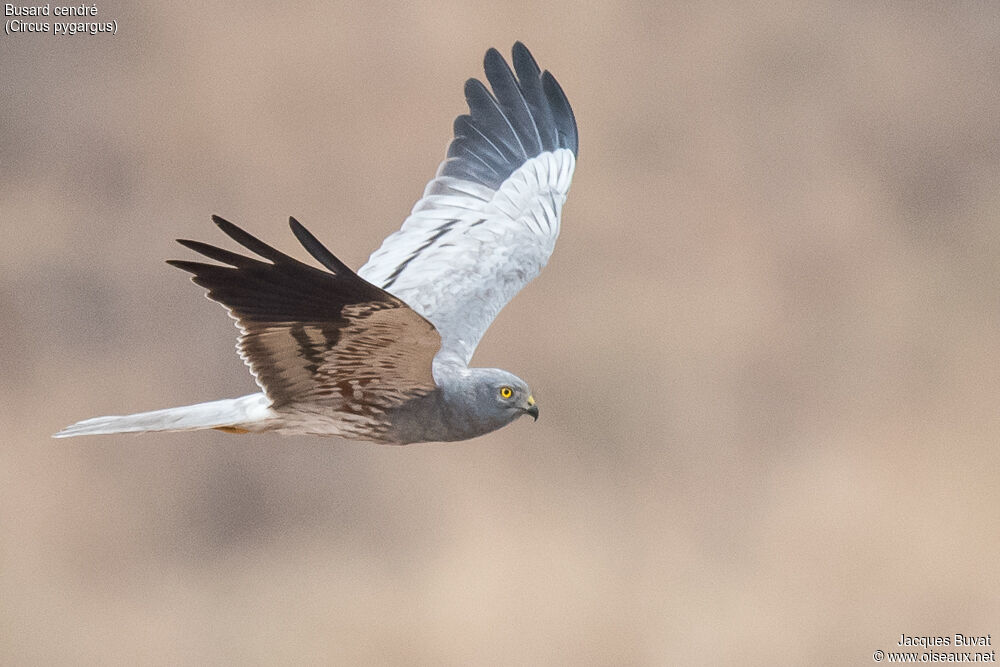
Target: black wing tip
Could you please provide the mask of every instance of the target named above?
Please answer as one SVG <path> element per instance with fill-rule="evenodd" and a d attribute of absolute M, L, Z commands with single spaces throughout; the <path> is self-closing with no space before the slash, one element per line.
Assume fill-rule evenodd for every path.
<path fill-rule="evenodd" d="M 241 245 L 264 258 L 276 263 L 306 266 L 256 238 L 241 228 L 218 215 L 213 215 L 212 220 L 224 233 Z M 352 272 L 310 233 L 294 216 L 289 216 L 289 225 L 293 233 L 302 245 L 316 260 L 335 273 Z M 258 265 L 259 260 L 232 252 L 203 242 L 189 239 L 175 239 L 179 244 L 214 260 L 219 261 L 232 267 L 241 268 Z M 183 260 L 167 260 L 171 265 L 190 271 L 194 264 Z"/>
<path fill-rule="evenodd" d="M 338 275 L 346 273 L 354 275 L 353 271 L 322 244 L 308 229 L 292 216 L 289 216 L 289 225 L 293 233 L 299 242 L 313 258 L 329 270 Z"/>
<path fill-rule="evenodd" d="M 537 64 L 530 50 L 522 41 L 518 40 L 513 45 L 511 51 L 512 57 L 512 61 L 529 63 L 534 64 L 537 69 Z"/>
<path fill-rule="evenodd" d="M 236 241 L 269 262 L 204 243 L 187 239 L 176 239 L 180 244 L 203 255 L 196 260 L 178 259 L 165 260 L 167 264 L 191 274 L 191 281 L 208 291 L 208 298 L 222 304 L 242 322 L 341 322 L 341 312 L 346 305 L 374 302 L 392 303 L 398 306 L 401 302 L 358 276 L 326 250 L 294 217 L 289 217 L 289 225 L 307 251 L 332 271 L 325 271 L 287 256 L 268 246 L 219 216 L 212 216 L 213 222 Z M 204 262 L 205 258 L 221 263 Z"/>
<path fill-rule="evenodd" d="M 293 216 L 289 216 L 288 224 L 293 234 L 302 246 L 308 250 L 311 243 L 323 247 L 311 232 Z"/>
<path fill-rule="evenodd" d="M 480 98 L 485 99 L 485 97 L 492 97 L 492 94 L 483 82 L 476 78 L 471 77 L 466 80 L 464 87 L 464 93 L 471 110 L 475 101 Z"/>
<path fill-rule="evenodd" d="M 297 261 L 254 236 L 240 227 L 218 215 L 212 214 L 212 220 L 225 234 L 248 250 L 275 263 L 296 263 Z"/>
<path fill-rule="evenodd" d="M 230 233 L 225 230 L 234 228 L 241 231 L 239 227 L 233 223 L 223 217 L 216 214 L 212 214 L 211 218 L 212 222 L 216 225 L 226 233 L 228 234 Z"/>
<path fill-rule="evenodd" d="M 261 242 L 239 226 L 220 216 L 212 214 L 212 222 L 218 226 L 226 235 L 244 245 L 239 237 L 249 237 L 257 242 Z"/>
<path fill-rule="evenodd" d="M 513 79 L 514 75 L 505 57 L 495 48 L 491 47 L 487 51 L 484 57 L 483 64 L 484 73 L 486 77 L 492 84 L 497 76 L 508 76 Z M 492 85 L 496 90 L 496 84 Z"/>
<path fill-rule="evenodd" d="M 207 266 L 212 266 L 200 262 L 185 260 L 179 260 L 169 259 L 164 262 L 174 267 L 193 274 L 196 274 Z"/>
<path fill-rule="evenodd" d="M 540 70 L 535 59 L 528 48 L 520 41 L 516 41 L 512 48 L 512 62 L 515 70 L 521 79 L 526 78 L 525 75 L 538 77 L 540 74 Z"/>
<path fill-rule="evenodd" d="M 488 66 L 492 62 L 500 61 L 504 61 L 503 57 L 499 50 L 494 47 L 490 47 L 486 52 L 484 56 L 484 66 Z"/>
<path fill-rule="evenodd" d="M 536 62 L 530 50 L 521 40 L 516 40 L 511 48 L 512 60 L 519 60 L 523 58 L 530 59 L 531 62 Z M 490 47 L 486 52 L 484 59 L 484 65 L 490 61 L 494 61 L 507 62 L 498 49 L 494 47 Z"/>
<path fill-rule="evenodd" d="M 303 247 L 309 250 L 311 244 L 318 246 L 324 250 L 327 250 L 306 227 L 293 216 L 289 216 L 288 224 L 293 234 Z"/>
<path fill-rule="evenodd" d="M 563 90 L 548 71 L 542 71 L 531 52 L 521 40 L 513 43 L 510 62 L 495 48 L 488 48 L 483 59 L 484 77 L 467 79 L 463 88 L 470 112 L 455 121 L 452 143 L 447 154 L 451 159 L 442 174 L 480 183 L 496 190 L 508 176 L 527 160 L 541 153 L 565 148 L 578 155 L 579 146 L 575 116 Z"/>
<path fill-rule="evenodd" d="M 196 252 L 201 252 L 198 247 L 205 245 L 200 242 L 188 239 L 183 239 L 179 238 L 174 240 L 179 244 L 187 248 Z M 177 262 L 182 262 L 185 260 L 164 260 L 169 264 L 173 266 L 177 266 Z"/>
<path fill-rule="evenodd" d="M 566 95 L 558 81 L 547 69 L 541 76 L 543 89 L 557 118 L 557 125 L 560 132 L 565 137 L 568 144 L 564 147 L 571 149 L 575 157 L 578 157 L 579 144 L 578 131 L 575 115 Z"/>
<path fill-rule="evenodd" d="M 193 250 L 198 251 L 198 247 L 204 245 L 203 243 L 195 240 L 178 238 L 174 240 L 179 244 L 185 247 Z"/>

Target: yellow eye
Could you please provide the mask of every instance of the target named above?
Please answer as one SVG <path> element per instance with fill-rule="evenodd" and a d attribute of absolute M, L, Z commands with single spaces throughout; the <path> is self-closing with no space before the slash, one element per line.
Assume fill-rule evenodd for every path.
<path fill-rule="evenodd" d="M 500 390 L 501 397 L 505 399 L 509 399 L 513 394 L 513 390 L 508 386 L 503 386 Z"/>

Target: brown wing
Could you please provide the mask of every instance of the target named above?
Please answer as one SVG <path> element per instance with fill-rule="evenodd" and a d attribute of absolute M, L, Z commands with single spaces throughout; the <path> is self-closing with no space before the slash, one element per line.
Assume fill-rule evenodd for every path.
<path fill-rule="evenodd" d="M 268 261 L 262 261 L 196 241 L 177 240 L 183 245 L 225 265 L 169 259 L 170 264 L 193 274 L 193 281 L 208 290 L 208 297 L 226 306 L 242 333 L 237 348 L 261 387 L 276 407 L 307 403 L 332 404 L 337 410 L 360 415 L 381 411 L 433 390 L 432 361 L 442 342 L 433 325 L 395 297 L 359 277 L 316 240 L 301 224 L 291 217 L 290 228 L 308 252 L 330 271 L 320 270 L 285 255 L 226 220 L 214 215 L 213 220 L 229 237 Z"/>

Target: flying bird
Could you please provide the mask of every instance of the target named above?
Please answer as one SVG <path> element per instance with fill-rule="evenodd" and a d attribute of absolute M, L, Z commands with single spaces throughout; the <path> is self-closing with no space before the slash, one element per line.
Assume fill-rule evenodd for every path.
<path fill-rule="evenodd" d="M 227 309 L 240 331 L 237 349 L 262 391 L 246 396 L 123 416 L 106 416 L 83 420 L 57 433 L 55 437 L 131 432 L 215 429 L 234 433 L 259 432 L 336 436 L 390 444 L 466 440 L 494 431 L 527 414 L 538 420 L 538 408 L 526 382 L 504 370 L 468 366 L 479 340 L 498 313 L 547 263 L 559 234 L 561 211 L 573 177 L 579 137 L 573 112 L 561 87 L 548 71 L 542 72 L 527 48 L 519 42 L 512 47 L 512 69 L 495 48 L 485 54 L 484 71 L 491 88 L 474 78 L 464 84 L 469 113 L 457 117 L 447 156 L 400 229 L 386 238 L 357 274 L 338 259 L 293 217 L 289 220 L 292 233 L 323 269 L 295 260 L 221 217 L 212 216 L 217 227 L 249 253 L 242 254 L 197 241 L 177 241 L 216 263 L 168 259 L 168 263 L 192 274 L 192 280 Z"/>

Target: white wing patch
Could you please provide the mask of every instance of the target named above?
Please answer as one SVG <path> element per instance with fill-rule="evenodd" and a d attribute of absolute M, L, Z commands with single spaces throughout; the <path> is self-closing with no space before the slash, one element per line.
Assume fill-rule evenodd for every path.
<path fill-rule="evenodd" d="M 436 360 L 468 364 L 485 330 L 508 301 L 541 271 L 551 254 L 560 230 L 560 217 L 574 171 L 575 157 L 571 150 L 563 148 L 542 153 L 525 161 L 494 191 L 484 185 L 442 175 L 432 180 L 400 230 L 389 236 L 357 274 L 394 295 L 432 323 L 442 337 L 442 346 Z"/>

